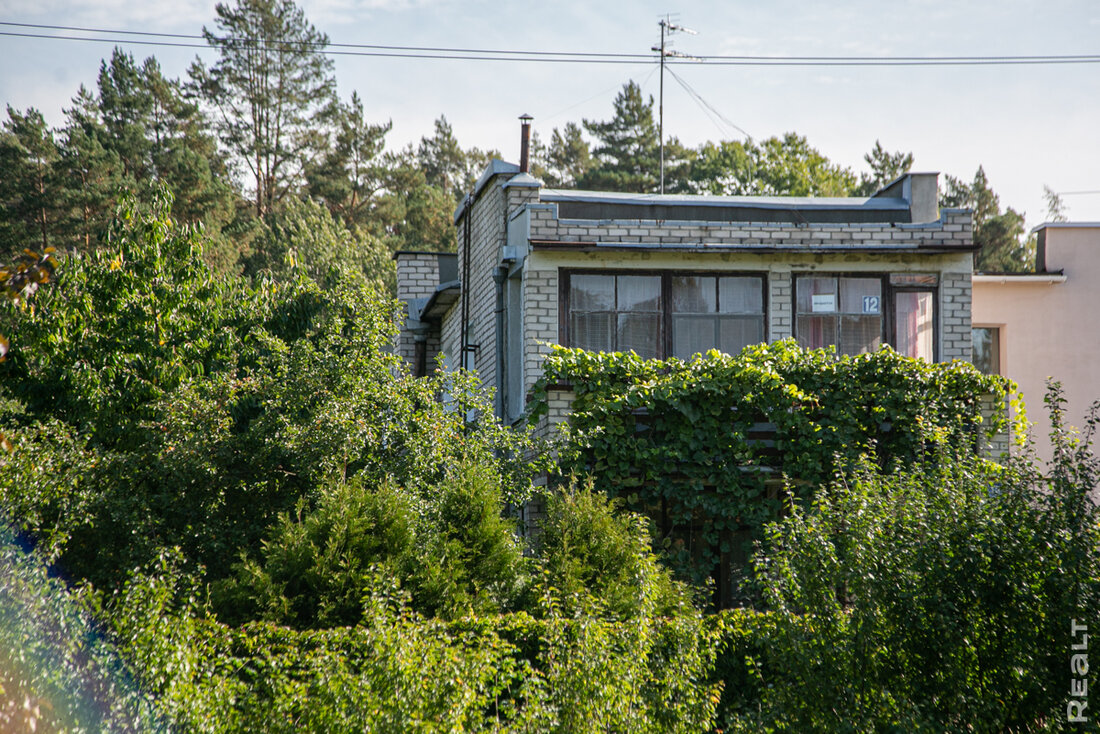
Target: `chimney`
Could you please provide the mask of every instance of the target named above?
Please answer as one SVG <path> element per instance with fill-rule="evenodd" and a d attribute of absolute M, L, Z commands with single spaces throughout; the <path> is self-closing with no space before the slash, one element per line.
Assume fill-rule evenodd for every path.
<path fill-rule="evenodd" d="M 521 139 L 520 166 L 520 172 L 525 173 L 529 172 L 530 125 L 533 118 L 528 114 L 524 114 L 519 117 L 521 124 Z"/>

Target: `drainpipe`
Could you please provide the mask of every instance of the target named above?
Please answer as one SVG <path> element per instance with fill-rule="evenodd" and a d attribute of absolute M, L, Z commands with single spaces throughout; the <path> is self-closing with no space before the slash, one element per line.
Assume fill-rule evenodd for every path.
<path fill-rule="evenodd" d="M 505 413 L 506 408 L 505 397 L 505 391 L 507 383 L 504 335 L 504 315 L 505 311 L 504 284 L 509 268 L 505 265 L 500 265 L 494 270 L 493 279 L 495 284 L 496 302 L 495 318 L 496 332 L 495 336 L 496 348 L 497 385 L 495 403 L 497 418 L 504 422 L 506 418 Z"/>
<path fill-rule="evenodd" d="M 419 329 L 414 332 L 414 377 L 424 377 L 427 373 L 427 336 L 425 329 Z"/>
<path fill-rule="evenodd" d="M 470 352 L 468 328 L 469 314 L 471 260 L 471 214 L 473 201 L 472 196 L 468 194 L 465 199 L 462 217 L 463 221 L 462 252 L 462 272 L 460 284 L 460 316 L 461 320 L 460 327 L 459 364 L 460 369 L 466 368 L 467 356 Z"/>

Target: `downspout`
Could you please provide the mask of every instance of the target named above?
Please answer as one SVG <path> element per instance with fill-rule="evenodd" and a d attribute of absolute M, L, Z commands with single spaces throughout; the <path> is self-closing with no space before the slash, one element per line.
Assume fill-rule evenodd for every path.
<path fill-rule="evenodd" d="M 508 269 L 506 265 L 500 265 L 494 270 L 493 279 L 495 284 L 496 300 L 495 322 L 496 330 L 495 338 L 496 344 L 496 361 L 497 385 L 495 403 L 497 417 L 503 423 L 506 418 L 505 413 L 506 409 L 505 392 L 507 381 L 504 337 L 505 333 L 504 328 L 505 301 L 504 294 L 504 283 L 507 277 Z"/>
<path fill-rule="evenodd" d="M 461 322 L 460 326 L 459 369 L 464 369 L 466 365 L 467 355 L 469 351 L 468 338 L 469 305 L 470 291 L 470 270 L 471 230 L 470 217 L 472 205 L 472 197 L 468 194 L 464 202 L 463 221 L 463 270 L 461 282 L 461 305 L 460 314 Z"/>
<path fill-rule="evenodd" d="M 414 334 L 414 377 L 424 377 L 427 372 L 427 335 L 421 330 L 417 330 Z"/>

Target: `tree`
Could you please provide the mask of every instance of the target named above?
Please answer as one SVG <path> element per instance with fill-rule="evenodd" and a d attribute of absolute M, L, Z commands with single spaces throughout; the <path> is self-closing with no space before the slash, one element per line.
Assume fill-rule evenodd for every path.
<path fill-rule="evenodd" d="M 395 291 L 395 268 L 391 254 L 383 242 L 362 230 L 348 228 L 320 204 L 308 199 L 291 198 L 281 209 L 268 215 L 260 222 L 256 236 L 251 244 L 252 252 L 241 260 L 245 276 L 257 276 L 262 273 L 273 274 L 283 279 L 292 279 L 298 274 L 305 274 L 323 286 L 332 286 L 341 275 L 354 272 L 381 290 Z"/>
<path fill-rule="evenodd" d="M 300 185 L 304 168 L 323 147 L 322 124 L 332 113 L 335 96 L 335 81 L 332 61 L 322 53 L 329 38 L 309 24 L 301 10 L 290 0 L 239 0 L 234 8 L 219 2 L 216 22 L 220 35 L 204 27 L 203 33 L 208 43 L 220 53 L 219 61 L 209 69 L 197 58 L 190 70 L 193 88 L 215 112 L 214 125 L 225 148 L 247 170 L 253 182 L 256 216 L 263 216 Z"/>
<path fill-rule="evenodd" d="M 889 153 L 882 147 L 880 141 L 876 140 L 872 151 L 864 155 L 864 159 L 871 168 L 870 174 L 863 174 L 858 189 L 858 194 L 864 196 L 871 196 L 884 186 L 910 170 L 913 162 L 913 153 L 904 153 L 900 151 Z"/>
<path fill-rule="evenodd" d="M 0 179 L 0 254 L 6 257 L 29 247 L 45 248 L 51 246 L 57 235 L 59 215 L 58 188 L 61 182 L 57 169 L 60 154 L 52 132 L 47 126 L 40 112 L 32 108 L 21 114 L 9 106 L 7 120 L 0 135 L 0 167 L 4 172 Z"/>
<path fill-rule="evenodd" d="M 473 186 L 480 174 L 491 159 L 499 157 L 499 151 L 485 151 L 475 148 L 464 150 L 460 146 L 446 117 L 441 116 L 434 122 L 434 133 L 432 137 L 422 137 L 415 154 L 415 161 L 422 171 L 428 184 L 444 191 L 459 202 Z M 405 158 L 413 158 L 408 153 Z"/>
<path fill-rule="evenodd" d="M 217 154 L 215 141 L 206 131 L 207 125 L 197 106 L 185 98 L 179 81 L 165 79 L 156 58 L 148 57 L 140 67 L 131 56 L 116 48 L 110 60 L 102 62 L 98 82 L 98 96 L 87 114 L 98 118 L 100 125 L 94 129 L 100 145 L 117 158 L 123 184 L 144 198 L 154 195 L 158 186 L 165 185 L 174 195 L 173 212 L 185 222 L 203 222 L 209 232 L 216 235 L 235 214 L 235 194 L 228 180 L 228 170 Z"/>
<path fill-rule="evenodd" d="M 659 140 L 658 133 L 653 117 L 653 98 L 645 99 L 636 83 L 630 80 L 614 99 L 614 117 L 604 122 L 584 120 L 584 128 L 599 141 L 592 152 L 599 163 L 585 172 L 577 182 L 578 188 L 642 193 L 653 192 L 658 188 L 660 163 Z"/>
<path fill-rule="evenodd" d="M 1047 204 L 1047 222 L 1066 222 L 1068 219 L 1065 213 L 1065 205 L 1062 197 L 1048 186 L 1044 184 L 1044 198 Z"/>
<path fill-rule="evenodd" d="M 366 122 L 362 102 L 357 93 L 353 93 L 350 104 L 338 106 L 334 120 L 334 131 L 330 146 L 322 158 L 306 170 L 309 194 L 327 206 L 332 214 L 349 226 L 367 226 L 373 209 L 378 205 L 377 198 L 384 190 L 388 171 L 382 156 L 385 145 L 385 137 L 392 128 L 392 122 L 373 124 Z"/>
<path fill-rule="evenodd" d="M 536 133 L 532 137 L 531 173 L 551 187 L 569 188 L 576 186 L 577 180 L 582 178 L 596 163 L 580 126 L 573 122 L 566 124 L 563 130 L 554 128 L 549 146 L 542 144 Z"/>
<path fill-rule="evenodd" d="M 940 206 L 953 208 L 964 207 L 972 210 L 974 219 L 974 242 L 979 248 L 975 256 L 975 270 L 989 272 L 1022 272 L 1034 268 L 1034 245 L 1025 239 L 1024 215 L 1009 207 L 1001 213 L 998 197 L 990 187 L 984 169 L 980 165 L 972 182 L 968 184 L 952 176 L 947 176 L 945 188 L 941 195 Z"/>
<path fill-rule="evenodd" d="M 792 132 L 757 143 L 753 142 L 724 141 L 720 144 L 706 143 L 698 149 L 692 162 L 689 189 L 694 192 L 721 195 L 775 196 L 848 196 L 856 186 L 854 174 L 848 169 L 833 163 L 809 144 L 806 138 Z"/>

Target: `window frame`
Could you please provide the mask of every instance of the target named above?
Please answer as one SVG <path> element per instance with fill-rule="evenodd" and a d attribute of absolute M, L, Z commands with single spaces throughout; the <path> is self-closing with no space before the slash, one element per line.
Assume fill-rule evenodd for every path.
<path fill-rule="evenodd" d="M 661 334 L 658 359 L 671 359 L 673 343 L 672 322 L 672 277 L 751 277 L 760 282 L 762 330 L 765 344 L 770 341 L 769 314 L 769 280 L 767 271 L 681 269 L 616 268 L 612 269 L 592 268 L 561 268 L 559 272 L 559 342 L 565 346 L 572 346 L 569 332 L 571 279 L 574 275 L 639 276 L 660 276 L 661 318 Z"/>
<path fill-rule="evenodd" d="M 882 303 L 879 310 L 882 315 L 882 343 L 896 350 L 897 336 L 896 311 L 897 306 L 896 297 L 898 293 L 931 293 L 933 301 L 933 349 L 932 362 L 938 362 L 940 358 L 940 328 L 942 304 L 939 299 L 939 291 L 942 274 L 937 273 L 898 271 L 889 272 L 827 271 L 792 272 L 791 303 L 791 333 L 795 341 L 799 341 L 798 326 L 798 281 L 802 278 L 848 278 L 877 279 L 881 282 Z M 935 285 L 907 284 L 894 285 L 891 281 L 891 276 L 906 276 L 935 275 Z"/>
<path fill-rule="evenodd" d="M 1005 324 L 995 324 L 980 323 L 972 324 L 971 328 L 972 332 L 980 329 L 994 332 L 996 336 L 996 349 L 992 352 L 997 362 L 997 371 L 994 373 L 982 373 L 985 374 L 1005 375 L 1005 356 L 1003 348 L 1003 339 L 1005 328 Z M 972 339 L 972 350 L 971 363 L 981 371 L 980 367 L 973 361 L 973 336 Z"/>

